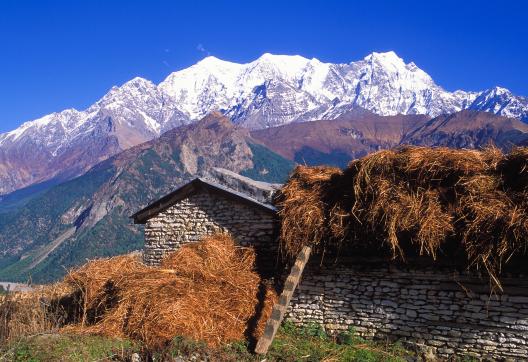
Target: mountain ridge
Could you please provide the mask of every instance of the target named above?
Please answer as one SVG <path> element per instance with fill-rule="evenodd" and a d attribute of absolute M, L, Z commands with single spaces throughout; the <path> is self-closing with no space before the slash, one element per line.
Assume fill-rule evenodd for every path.
<path fill-rule="evenodd" d="M 422 115 L 380 116 L 370 112 L 357 110 L 342 115 L 334 120 L 324 120 L 302 123 L 294 123 L 272 128 L 251 131 L 251 136 L 275 152 L 300 164 L 314 165 L 323 164 L 345 167 L 350 160 L 364 156 L 372 152 L 408 144 L 434 147 L 469 148 L 481 148 L 492 144 L 504 150 L 508 150 L 517 145 L 521 145 L 528 141 L 528 124 L 515 119 L 477 111 L 465 110 L 449 115 L 441 115 L 431 119 Z"/>
<path fill-rule="evenodd" d="M 23 205 L 0 216 L 0 279 L 25 280 L 31 274 L 34 281 L 50 281 L 60 276 L 68 268 L 79 264 L 87 258 L 114 255 L 142 247 L 142 230 L 130 222 L 129 216 L 156 199 L 195 177 L 219 178 L 215 171 L 219 168 L 254 179 L 276 182 L 284 181 L 296 162 L 312 165 L 325 164 L 344 166 L 352 159 L 383 148 L 391 148 L 405 143 L 434 146 L 468 147 L 473 148 L 485 146 L 491 141 L 498 140 L 497 145 L 506 149 L 516 143 L 528 142 L 528 125 L 517 120 L 488 113 L 466 110 L 447 116 L 439 116 L 431 120 L 423 115 L 380 116 L 365 110 L 356 109 L 336 119 L 292 124 L 261 130 L 250 130 L 234 124 L 219 112 L 212 113 L 200 121 L 167 131 L 160 137 L 132 147 L 97 164 L 83 175 L 42 191 Z"/>
<path fill-rule="evenodd" d="M 414 114 L 426 114 L 431 117 L 452 113 L 465 109 L 482 110 L 528 121 L 528 99 L 514 95 L 506 89 L 497 87 L 480 92 L 448 91 L 437 85 L 429 75 L 412 62 L 406 63 L 394 52 L 378 53 L 374 52 L 359 61 L 337 64 L 322 62 L 315 58 L 309 59 L 299 56 L 274 55 L 267 53 L 252 62 L 241 64 L 224 61 L 214 57 L 207 57 L 188 68 L 171 73 L 159 85 L 138 76 L 118 87 L 113 87 L 101 98 L 85 110 L 68 109 L 25 123 L 13 131 L 0 134 L 0 195 L 25 187 L 55 179 L 62 181 L 81 175 L 97 163 L 122 151 L 152 139 L 173 128 L 194 122 L 215 110 L 229 117 L 233 123 L 252 129 L 264 129 L 290 123 L 336 118 L 354 109 L 362 108 L 381 115 Z"/>

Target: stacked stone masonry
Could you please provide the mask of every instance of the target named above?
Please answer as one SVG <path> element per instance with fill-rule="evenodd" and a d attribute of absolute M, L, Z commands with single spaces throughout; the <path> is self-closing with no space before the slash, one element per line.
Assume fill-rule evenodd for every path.
<path fill-rule="evenodd" d="M 298 324 L 318 323 L 334 334 L 352 328 L 363 337 L 398 339 L 424 350 L 428 350 L 443 358 L 465 355 L 494 360 L 499 359 L 528 360 L 528 279 L 520 275 L 503 278 L 504 293 L 491 294 L 487 286 L 487 281 L 472 275 L 459 273 L 451 269 L 399 266 L 390 263 L 374 264 L 364 261 L 326 268 L 316 263 L 308 265 L 288 309 L 288 319 Z M 277 253 L 276 232 L 276 221 L 273 215 L 256 207 L 231 200 L 214 193 L 204 191 L 188 197 L 148 220 L 145 226 L 145 240 L 144 261 L 150 265 L 158 265 L 165 254 L 177 249 L 183 244 L 198 241 L 205 235 L 220 231 L 229 233 L 243 246 L 253 245 L 257 251 L 257 261 L 264 259 L 266 265 L 273 269 Z"/>
<path fill-rule="evenodd" d="M 302 324 L 313 322 L 323 325 L 328 331 L 335 333 L 352 328 L 363 337 L 399 339 L 424 351 L 428 350 L 443 358 L 466 355 L 478 358 L 528 360 L 528 284 L 525 278 L 505 279 L 505 283 L 510 282 L 511 287 L 505 286 L 505 294 L 490 294 L 485 280 L 448 270 L 409 269 L 390 267 L 350 266 L 327 270 L 311 265 L 305 272 L 289 307 L 288 318 L 295 323 Z"/>
<path fill-rule="evenodd" d="M 145 244 L 143 257 L 146 264 L 151 265 L 158 265 L 165 254 L 178 249 L 181 245 L 201 240 L 203 236 L 212 234 L 216 232 L 226 232 L 232 235 L 240 246 L 254 246 L 257 250 L 264 250 L 268 256 L 276 252 L 275 231 L 275 221 L 273 215 L 262 210 L 209 192 L 203 191 L 180 201 L 166 210 L 149 219 L 145 226 Z"/>

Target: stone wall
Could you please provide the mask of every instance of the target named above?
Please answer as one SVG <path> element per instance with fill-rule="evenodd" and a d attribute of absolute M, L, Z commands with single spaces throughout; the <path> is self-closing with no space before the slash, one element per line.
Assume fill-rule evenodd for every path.
<path fill-rule="evenodd" d="M 298 324 L 317 323 L 334 333 L 352 328 L 363 337 L 397 339 L 423 350 L 429 350 L 440 357 L 467 355 L 479 358 L 496 359 L 510 358 L 528 360 L 528 278 L 519 274 L 501 277 L 505 292 L 493 295 L 487 286 L 487 280 L 472 274 L 458 272 L 455 268 L 427 267 L 412 264 L 400 265 L 387 262 L 371 262 L 363 258 L 329 268 L 314 261 L 308 266 L 294 295 L 288 311 L 288 319 Z M 274 274 L 277 257 L 276 225 L 273 215 L 264 211 L 206 191 L 202 191 L 179 202 L 150 220 L 145 224 L 145 240 L 144 261 L 150 265 L 157 265 L 165 253 L 175 250 L 185 243 L 198 241 L 205 235 L 219 231 L 230 232 L 241 246 L 253 245 L 257 251 L 257 265 L 264 276 Z"/>
<path fill-rule="evenodd" d="M 504 293 L 500 295 L 491 295 L 485 279 L 457 272 L 452 269 L 431 269 L 396 266 L 362 265 L 357 263 L 353 266 L 341 266 L 336 269 L 325 269 L 316 265 L 309 265 L 290 304 L 288 318 L 297 324 L 317 322 L 333 333 L 351 327 L 362 337 L 398 339 L 415 346 L 421 350 L 428 350 L 440 357 L 467 355 L 492 359 L 505 358 L 528 360 L 528 281 L 525 276 L 503 278 Z"/>
<path fill-rule="evenodd" d="M 158 265 L 165 253 L 178 249 L 182 244 L 199 241 L 205 235 L 217 232 L 228 232 L 234 237 L 239 245 L 246 246 L 253 245 L 257 251 L 257 263 L 260 268 L 269 269 L 273 266 L 278 245 L 275 241 L 275 223 L 273 215 L 255 207 L 228 199 L 217 194 L 206 191 L 202 191 L 179 202 L 147 221 L 145 227 L 145 244 L 143 257 L 146 264 L 151 265 Z"/>

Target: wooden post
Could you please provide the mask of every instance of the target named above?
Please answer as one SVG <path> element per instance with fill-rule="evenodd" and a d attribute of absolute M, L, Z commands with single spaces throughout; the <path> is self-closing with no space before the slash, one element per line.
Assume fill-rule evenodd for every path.
<path fill-rule="evenodd" d="M 263 334 L 258 341 L 255 349 L 255 353 L 260 354 L 265 354 L 268 350 L 283 319 L 291 299 L 310 256 L 312 249 L 310 246 L 304 246 L 300 253 L 298 255 L 289 275 L 288 276 L 284 285 L 284 288 L 279 298 L 278 303 L 273 306 L 271 315 L 266 324 L 266 326 Z"/>

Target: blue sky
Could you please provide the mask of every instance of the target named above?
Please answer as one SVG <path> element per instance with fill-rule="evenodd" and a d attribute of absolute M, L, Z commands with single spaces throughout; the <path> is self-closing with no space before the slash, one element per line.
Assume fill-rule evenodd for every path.
<path fill-rule="evenodd" d="M 481 90 L 496 85 L 507 87 L 517 94 L 528 95 L 528 29 L 526 22 L 528 7 L 523 1 L 317 1 L 155 1 L 94 1 L 0 0 L 0 132 L 12 129 L 25 121 L 69 107 L 83 109 L 101 97 L 112 85 L 121 84 L 135 76 L 141 76 L 158 83 L 172 71 L 189 66 L 208 54 L 231 61 L 249 62 L 265 52 L 280 54 L 298 54 L 330 62 L 347 62 L 360 59 L 373 51 L 393 50 L 407 62 L 412 61 L 431 75 L 436 82 L 447 89 Z"/>

